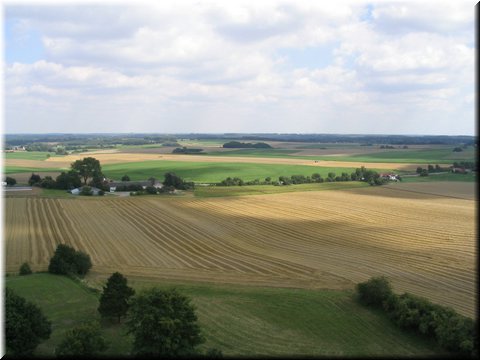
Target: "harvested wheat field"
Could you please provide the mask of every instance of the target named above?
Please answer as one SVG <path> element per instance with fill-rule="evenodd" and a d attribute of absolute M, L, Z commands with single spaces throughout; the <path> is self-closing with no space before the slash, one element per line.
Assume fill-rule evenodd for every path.
<path fill-rule="evenodd" d="M 281 158 L 243 157 L 223 157 L 203 155 L 158 154 L 144 153 L 133 153 L 115 152 L 111 150 L 108 152 L 104 151 L 95 153 L 94 157 L 103 164 L 109 164 L 155 160 L 169 160 L 193 162 L 212 162 L 235 163 L 285 164 L 288 165 L 303 165 L 325 167 L 348 167 L 357 168 L 363 166 L 370 168 L 381 169 L 389 169 L 414 170 L 418 166 L 414 164 L 402 163 L 350 162 L 344 161 L 326 161 L 320 160 L 316 162 L 312 159 Z M 36 161 L 42 162 L 44 167 L 64 166 L 68 166 L 73 162 L 81 159 L 87 156 L 92 156 L 93 153 L 84 153 L 59 157 L 52 157 L 44 161 Z M 17 161 L 15 164 L 7 161 L 7 165 L 11 165 L 22 166 Z M 29 163 L 29 167 L 34 165 Z"/>
<path fill-rule="evenodd" d="M 259 285 L 315 288 L 352 289 L 356 283 L 377 275 L 384 275 L 390 278 L 396 292 L 408 291 L 428 298 L 435 302 L 453 307 L 462 314 L 473 316 L 475 307 L 475 201 L 430 195 L 412 199 L 412 194 L 393 189 L 373 187 L 355 190 L 306 192 L 227 198 L 171 198 L 151 197 L 115 199 L 103 198 L 75 199 L 5 198 L 6 271 L 17 272 L 21 263 L 28 260 L 35 270 L 45 270 L 57 243 L 66 243 L 89 254 L 94 265 L 90 277 L 94 280 L 118 271 L 128 276 L 139 276 L 155 279 L 171 279 L 235 283 Z"/>

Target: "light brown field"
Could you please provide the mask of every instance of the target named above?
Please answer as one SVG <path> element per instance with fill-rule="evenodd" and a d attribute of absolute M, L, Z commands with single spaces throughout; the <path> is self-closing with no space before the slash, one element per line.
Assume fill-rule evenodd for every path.
<path fill-rule="evenodd" d="M 102 164 L 107 164 L 133 162 L 153 160 L 161 160 L 180 161 L 197 162 L 201 161 L 206 162 L 247 163 L 274 164 L 302 165 L 324 167 L 350 167 L 355 168 L 363 166 L 370 168 L 381 169 L 391 169 L 414 170 L 418 166 L 414 164 L 394 163 L 354 162 L 332 161 L 319 161 L 300 159 L 278 158 L 244 157 L 229 157 L 207 156 L 171 154 L 122 153 L 117 153 L 109 152 L 107 153 L 97 152 L 94 157 Z M 92 153 L 84 153 L 82 154 L 69 155 L 64 157 L 52 157 L 44 161 L 39 161 L 40 163 L 49 164 L 48 166 L 67 166 L 76 160 L 82 159 L 83 157 L 92 155 Z M 9 163 L 7 161 L 7 165 L 14 165 Z"/>
<path fill-rule="evenodd" d="M 445 305 L 449 305 L 466 315 L 473 316 L 475 308 L 475 253 L 475 201 L 428 195 L 417 196 L 413 193 L 387 188 L 370 187 L 354 190 L 313 192 L 221 198 L 101 198 L 55 199 L 24 197 L 5 198 L 6 271 L 16 272 L 22 262 L 28 261 L 34 270 L 46 270 L 57 243 L 67 243 L 90 254 L 94 265 L 90 276 L 92 280 L 119 271 L 125 275 L 158 279 L 221 282 L 255 285 L 345 289 L 352 289 L 355 284 L 377 275 L 389 276 L 397 292 L 409 291 Z"/>

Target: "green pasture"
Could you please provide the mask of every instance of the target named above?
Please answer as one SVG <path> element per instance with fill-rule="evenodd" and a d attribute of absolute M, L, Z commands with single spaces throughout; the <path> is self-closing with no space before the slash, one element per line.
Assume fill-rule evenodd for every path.
<path fill-rule="evenodd" d="M 29 167 L 11 166 L 7 166 L 3 169 L 5 174 L 19 173 L 23 173 L 27 172 L 31 173 L 44 172 L 58 172 L 67 169 L 59 167 L 57 168 L 47 168 Z"/>
<path fill-rule="evenodd" d="M 128 175 L 131 180 L 144 180 L 153 177 L 162 181 L 166 172 L 173 172 L 184 179 L 188 181 L 212 183 L 221 181 L 228 177 L 238 177 L 245 181 L 257 179 L 262 181 L 267 177 L 271 177 L 274 181 L 280 176 L 303 175 L 310 176 L 314 173 L 319 173 L 325 178 L 329 172 L 334 172 L 337 176 L 343 172 L 352 173 L 356 168 L 319 167 L 300 165 L 241 163 L 205 162 L 191 162 L 163 160 L 151 160 L 153 161 L 136 162 L 106 165 L 102 166 L 102 170 L 105 175 L 110 178 L 119 180 L 124 175 Z"/>
<path fill-rule="evenodd" d="M 297 150 L 277 149 L 242 149 L 225 152 L 214 152 L 200 155 L 219 156 L 271 157 L 280 158 L 290 158 L 314 160 L 337 161 L 360 162 L 397 163 L 432 164 L 451 164 L 456 161 L 473 161 L 475 157 L 475 152 L 472 148 L 466 149 L 461 152 L 453 152 L 451 148 L 443 148 L 441 149 L 403 149 L 379 151 L 370 153 L 351 155 L 334 156 L 328 155 L 294 155 L 298 152 Z M 353 146 L 337 146 L 338 150 L 345 149 L 351 149 Z M 319 146 L 321 147 L 334 148 L 330 146 Z"/>
<path fill-rule="evenodd" d="M 155 282 L 129 279 L 129 283 L 138 291 L 145 287 L 156 286 L 163 288 L 175 287 L 182 293 L 192 298 L 206 342 L 199 349 L 203 351 L 212 347 L 220 350 L 227 356 L 381 356 L 433 356 L 441 353 L 432 342 L 422 340 L 415 334 L 406 334 L 396 327 L 383 313 L 373 311 L 356 303 L 351 292 L 327 290 L 272 288 L 208 284 Z M 65 331 L 86 320 L 100 319 L 97 311 L 99 295 L 68 278 L 44 273 L 25 276 L 8 276 L 5 284 L 24 297 L 40 306 L 46 315 L 53 323 L 52 337 L 37 348 L 36 355 L 52 356 L 55 347 L 61 339 Z M 103 332 L 110 344 L 107 355 L 127 355 L 133 339 L 127 335 L 123 324 L 102 323 Z"/>
<path fill-rule="evenodd" d="M 340 190 L 353 188 L 366 187 L 371 186 L 365 182 L 351 181 L 348 182 L 330 182 L 318 183 L 302 184 L 282 186 L 266 185 L 231 186 L 197 186 L 194 191 L 194 195 L 198 197 L 219 197 L 232 196 L 253 195 L 272 194 L 292 192 L 314 191 L 333 190 Z"/>
<path fill-rule="evenodd" d="M 469 182 L 473 182 L 477 181 L 477 177 L 475 173 L 462 174 L 452 173 L 446 173 L 438 174 L 432 173 L 427 176 L 414 176 L 402 177 L 402 182 L 422 182 L 445 181 L 454 181 Z"/>
<path fill-rule="evenodd" d="M 17 151 L 15 152 L 10 152 L 4 153 L 4 158 L 7 159 L 14 159 L 35 160 L 45 160 L 49 157 L 46 156 L 49 155 L 52 157 L 56 157 L 60 155 L 57 155 L 53 152 L 48 152 L 26 151 Z"/>
<path fill-rule="evenodd" d="M 472 147 L 461 152 L 453 152 L 451 148 L 446 148 L 444 149 L 407 149 L 391 150 L 369 154 L 355 155 L 341 158 L 347 158 L 358 159 L 355 161 L 387 162 L 401 162 L 412 163 L 435 164 L 444 164 L 446 163 L 451 164 L 455 161 L 464 161 L 468 160 L 473 161 L 475 157 L 475 153 Z"/>

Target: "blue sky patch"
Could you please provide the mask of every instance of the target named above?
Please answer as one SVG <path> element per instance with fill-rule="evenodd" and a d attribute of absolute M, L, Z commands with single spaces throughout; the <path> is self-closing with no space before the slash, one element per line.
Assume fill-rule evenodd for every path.
<path fill-rule="evenodd" d="M 26 63 L 32 63 L 45 58 L 45 49 L 41 40 L 41 34 L 35 30 L 20 31 L 18 28 L 18 20 L 10 20 L 6 19 L 4 23 L 5 58 L 6 64 L 11 64 L 15 62 Z"/>
<path fill-rule="evenodd" d="M 331 44 L 327 45 L 314 47 L 280 49 L 276 52 L 281 58 L 286 58 L 288 65 L 293 68 L 300 68 L 317 69 L 324 68 L 332 64 L 334 59 L 333 52 L 335 48 L 338 44 Z"/>

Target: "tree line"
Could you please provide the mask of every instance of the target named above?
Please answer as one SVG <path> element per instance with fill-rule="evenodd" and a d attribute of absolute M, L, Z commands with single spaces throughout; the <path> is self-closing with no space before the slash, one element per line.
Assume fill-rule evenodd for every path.
<path fill-rule="evenodd" d="M 451 308 L 432 303 L 427 299 L 407 293 L 399 295 L 395 294 L 388 279 L 384 277 L 374 277 L 367 281 L 356 285 L 356 289 L 359 302 L 367 306 L 384 310 L 395 324 L 402 329 L 419 334 L 427 338 L 434 339 L 443 349 L 465 356 L 478 357 L 478 337 L 475 321 L 470 318 L 461 315 Z"/>
<path fill-rule="evenodd" d="M 347 181 L 361 181 L 369 183 L 371 185 L 382 185 L 389 181 L 387 179 L 383 178 L 375 171 L 369 170 L 362 166 L 351 173 L 343 172 L 339 176 L 334 172 L 329 172 L 326 178 L 323 178 L 320 173 L 315 173 L 310 176 L 299 175 L 285 176 L 280 176 L 277 181 L 274 180 L 270 177 L 265 178 L 263 182 L 258 179 L 245 181 L 238 177 L 228 177 L 215 185 L 220 186 L 234 186 L 257 185 L 286 185 L 312 183 L 334 182 Z"/>

